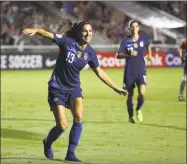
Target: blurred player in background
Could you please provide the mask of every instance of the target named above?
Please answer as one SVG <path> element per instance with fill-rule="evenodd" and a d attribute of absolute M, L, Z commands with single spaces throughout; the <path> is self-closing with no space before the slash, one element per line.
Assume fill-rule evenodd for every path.
<path fill-rule="evenodd" d="M 135 85 L 136 84 L 138 88 L 138 96 L 137 100 L 136 113 L 138 121 L 141 122 L 143 121 L 143 115 L 141 109 L 142 106 L 144 102 L 144 98 L 146 90 L 146 70 L 145 59 L 151 61 L 152 57 L 152 51 L 147 37 L 139 33 L 140 29 L 139 24 L 137 21 L 133 20 L 129 22 L 129 29 L 130 35 L 129 35 L 123 39 L 120 45 L 117 56 L 115 56 L 119 59 L 121 59 L 125 58 L 126 60 L 126 65 L 124 71 L 123 88 L 128 90 L 127 106 L 129 118 L 129 122 L 132 123 L 136 123 L 136 119 L 134 116 L 133 98 Z M 148 55 L 147 55 L 144 60 L 144 54 L 146 50 L 148 51 Z"/>
<path fill-rule="evenodd" d="M 49 159 L 54 159 L 53 152 L 51 146 L 54 141 L 64 132 L 67 127 L 68 122 L 65 113 L 65 108 L 70 108 L 73 118 L 73 124 L 69 136 L 69 143 L 67 153 L 65 159 L 66 161 L 82 162 L 75 156 L 75 151 L 78 144 L 82 132 L 83 116 L 83 107 L 82 90 L 80 84 L 80 71 L 86 66 L 87 62 L 92 69 L 99 78 L 102 81 L 116 92 L 121 95 L 126 95 L 126 91 L 116 86 L 103 70 L 99 66 L 98 60 L 95 52 L 92 47 L 88 44 L 92 37 L 92 27 L 89 22 L 85 21 L 78 23 L 74 23 L 67 19 L 59 26 L 59 33 L 57 34 L 49 32 L 43 29 L 35 28 L 28 28 L 23 30 L 23 34 L 31 36 L 36 34 L 50 39 L 59 46 L 60 51 L 57 59 L 55 68 L 50 79 L 48 83 L 48 100 L 50 107 L 53 112 L 56 121 L 56 125 L 50 130 L 47 137 L 43 140 L 44 148 L 44 152 L 45 156 Z"/>
<path fill-rule="evenodd" d="M 185 101 L 183 94 L 186 84 L 187 76 L 187 39 L 183 40 L 181 44 L 180 44 L 178 49 L 180 57 L 182 58 L 183 67 L 184 71 L 183 69 L 184 74 L 183 72 L 183 76 L 180 86 L 180 90 L 178 98 L 179 101 Z"/>

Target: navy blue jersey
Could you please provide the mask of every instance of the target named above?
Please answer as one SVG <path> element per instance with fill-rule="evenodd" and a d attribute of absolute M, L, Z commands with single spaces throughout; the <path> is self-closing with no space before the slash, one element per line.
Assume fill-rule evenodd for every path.
<path fill-rule="evenodd" d="M 139 37 L 137 41 L 133 41 L 131 36 L 128 36 L 123 39 L 121 43 L 118 51 L 119 53 L 123 53 L 124 52 L 128 54 L 128 52 L 132 51 L 136 51 L 138 52 L 137 56 L 127 56 L 126 58 L 126 62 L 125 71 L 130 72 L 133 74 L 137 75 L 140 74 L 144 74 L 146 71 L 145 61 L 144 58 L 144 54 L 146 51 L 147 50 L 146 47 L 150 44 L 148 39 L 147 37 L 143 35 L 139 35 Z"/>
<path fill-rule="evenodd" d="M 95 68 L 99 66 L 98 60 L 95 52 L 92 47 L 88 44 L 86 48 L 83 50 L 80 49 L 79 45 L 76 41 L 71 38 L 66 36 L 62 36 L 58 34 L 54 34 L 53 42 L 57 44 L 58 45 L 60 50 L 57 59 L 55 68 L 51 77 L 48 83 L 50 86 L 63 90 L 72 90 L 77 87 L 80 86 L 80 72 L 85 66 L 88 63 L 91 68 Z"/>

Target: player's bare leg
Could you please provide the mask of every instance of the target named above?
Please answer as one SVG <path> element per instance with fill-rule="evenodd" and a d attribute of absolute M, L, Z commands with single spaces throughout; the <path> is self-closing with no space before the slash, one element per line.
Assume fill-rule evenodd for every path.
<path fill-rule="evenodd" d="M 184 96 L 183 97 L 184 90 L 186 85 L 187 75 L 185 74 L 181 82 L 180 87 L 180 92 L 178 98 L 179 101 L 185 101 Z"/>
<path fill-rule="evenodd" d="M 137 118 L 139 122 L 143 122 L 143 114 L 141 108 L 144 102 L 144 96 L 146 92 L 146 85 L 142 84 L 138 87 L 138 94 L 137 105 L 136 110 Z"/>
<path fill-rule="evenodd" d="M 57 125 L 53 127 L 49 132 L 47 137 L 43 140 L 44 148 L 44 153 L 46 157 L 46 158 L 51 159 L 55 158 L 54 157 L 53 152 L 51 146 L 54 141 L 58 139 L 63 132 L 64 132 L 67 127 L 67 121 L 68 123 L 65 113 L 65 107 L 61 105 L 57 105 L 57 107 L 53 107 L 52 110 L 53 108 L 53 113 L 55 118 L 56 124 Z"/>
<path fill-rule="evenodd" d="M 71 100 L 71 110 L 73 118 L 73 123 L 69 136 L 69 144 L 66 157 L 65 160 L 69 161 L 80 162 L 82 161 L 80 160 L 76 157 L 75 152 L 77 146 L 79 142 L 80 137 L 82 132 L 83 113 L 83 102 L 82 97 L 81 97 Z"/>

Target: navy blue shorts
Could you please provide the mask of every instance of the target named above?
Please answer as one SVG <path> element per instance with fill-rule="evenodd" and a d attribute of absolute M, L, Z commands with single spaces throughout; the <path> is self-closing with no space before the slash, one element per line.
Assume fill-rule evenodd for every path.
<path fill-rule="evenodd" d="M 82 94 L 82 89 L 79 87 L 75 88 L 74 90 L 68 91 L 63 91 L 53 87 L 49 86 L 48 89 L 48 102 L 51 108 L 51 110 L 58 105 L 61 105 L 65 107 L 66 108 L 70 108 L 70 100 L 75 98 L 82 97 L 83 97 Z"/>
<path fill-rule="evenodd" d="M 138 87 L 143 84 L 146 85 L 147 84 L 146 81 L 146 74 L 141 74 L 136 76 L 125 74 L 123 84 L 123 89 L 131 88 L 135 88 L 135 85 L 139 86 Z"/>

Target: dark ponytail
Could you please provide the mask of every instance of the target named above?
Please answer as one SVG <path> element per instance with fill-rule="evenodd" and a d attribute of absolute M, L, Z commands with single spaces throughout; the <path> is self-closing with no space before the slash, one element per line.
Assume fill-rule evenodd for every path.
<path fill-rule="evenodd" d="M 73 26 L 73 22 L 68 18 L 68 19 L 62 21 L 62 22 L 58 27 L 57 33 L 62 35 L 66 35 L 68 32 L 69 30 L 70 32 Z"/>
<path fill-rule="evenodd" d="M 59 25 L 58 30 L 58 34 L 60 34 L 64 36 L 68 36 L 76 40 L 78 39 L 78 35 L 77 35 L 81 30 L 83 25 L 87 24 L 91 24 L 87 21 L 82 21 L 78 23 L 75 22 L 74 24 L 69 18 L 65 20 Z"/>

